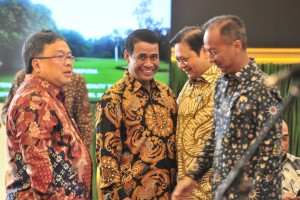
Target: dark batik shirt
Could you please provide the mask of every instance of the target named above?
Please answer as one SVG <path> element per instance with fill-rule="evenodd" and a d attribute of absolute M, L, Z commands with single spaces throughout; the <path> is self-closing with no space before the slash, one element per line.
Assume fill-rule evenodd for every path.
<path fill-rule="evenodd" d="M 149 92 L 131 75 L 126 71 L 124 77 L 105 93 L 97 104 L 96 116 L 97 138 L 97 143 L 96 147 L 98 167 L 100 171 L 100 188 L 103 194 L 109 194 L 113 200 L 129 197 L 132 199 L 169 199 L 176 182 L 176 169 L 175 138 L 176 116 L 177 108 L 175 98 L 173 92 L 164 84 L 156 80 L 151 81 L 151 91 Z"/>
<path fill-rule="evenodd" d="M 274 117 L 278 110 L 281 99 L 280 95 L 275 87 L 266 87 L 263 82 L 267 76 L 258 68 L 254 60 L 252 58 L 251 62 L 240 71 L 234 74 L 224 74 L 216 83 L 214 115 L 214 132 L 213 136 L 207 143 L 204 151 L 199 156 L 196 163 L 189 172 L 189 176 L 196 179 L 202 176 L 213 162 L 213 174 L 212 178 L 213 186 L 213 196 L 215 196 L 216 189 L 225 179 L 237 160 L 239 160 L 245 151 L 256 139 L 256 137 L 264 127 L 265 123 L 269 117 Z M 238 175 L 229 188 L 225 191 L 223 199 L 281 199 L 281 175 L 280 162 L 281 132 L 281 120 L 279 120 L 266 136 L 256 151 L 241 170 Z"/>
<path fill-rule="evenodd" d="M 7 186 L 7 199 L 91 199 L 91 160 L 87 149 L 80 137 L 77 127 L 64 106 L 63 101 L 64 96 L 62 92 L 52 84 L 36 76 L 30 74 L 25 76 L 25 80 L 17 91 L 8 110 L 6 126 L 7 134 L 8 154 L 9 168 Z"/>

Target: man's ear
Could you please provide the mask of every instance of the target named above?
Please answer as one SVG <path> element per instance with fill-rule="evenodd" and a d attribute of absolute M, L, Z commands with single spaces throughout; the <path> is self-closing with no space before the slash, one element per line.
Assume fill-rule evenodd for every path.
<path fill-rule="evenodd" d="M 32 67 L 33 67 L 33 71 L 39 73 L 41 70 L 41 66 L 39 65 L 39 61 L 37 59 L 33 59 L 31 63 Z"/>
<path fill-rule="evenodd" d="M 206 49 L 202 46 L 200 50 L 200 55 L 202 55 L 206 58 L 209 58 L 210 54 Z"/>
<path fill-rule="evenodd" d="M 241 51 L 242 51 L 242 44 L 241 40 L 235 40 L 233 45 L 234 45 L 235 48 L 237 53 Z"/>
<path fill-rule="evenodd" d="M 127 50 L 125 50 L 124 53 L 124 58 L 129 65 L 130 60 L 129 59 L 130 56 Z"/>

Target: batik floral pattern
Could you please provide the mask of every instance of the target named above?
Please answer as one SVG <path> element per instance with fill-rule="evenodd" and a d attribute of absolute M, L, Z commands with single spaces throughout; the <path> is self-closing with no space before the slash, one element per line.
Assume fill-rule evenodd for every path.
<path fill-rule="evenodd" d="M 220 76 L 221 74 L 220 70 L 213 64 L 209 69 L 196 79 L 188 80 L 182 89 L 177 100 L 178 104 L 178 116 L 176 132 L 176 144 L 178 168 L 178 177 L 179 181 L 183 179 L 189 169 L 196 160 L 199 154 L 203 149 L 208 138 L 210 138 L 212 133 L 213 121 L 214 90 L 216 81 Z M 211 181 L 212 168 L 200 179 L 199 179 L 190 199 L 205 200 L 212 200 Z"/>
<path fill-rule="evenodd" d="M 141 84 L 131 75 L 126 71 L 124 77 L 106 92 L 97 104 L 96 116 L 97 138 L 97 148 L 96 146 L 98 168 L 100 172 L 100 188 L 103 194 L 109 194 L 112 199 L 122 199 L 126 197 L 133 199 L 170 199 L 171 192 L 173 191 L 176 181 L 175 132 L 177 107 L 173 92 L 164 84 L 155 80 L 151 81 L 151 88 L 150 92 L 143 88 Z"/>
<path fill-rule="evenodd" d="M 59 100 L 62 95 L 61 91 L 56 87 L 48 82 L 33 75 L 26 75 L 26 79 L 17 91 L 8 111 L 8 119 L 6 124 L 7 134 L 9 169 L 7 187 L 7 199 L 91 199 L 91 178 L 92 172 L 91 165 L 91 161 L 88 150 L 81 139 L 77 128 L 74 122 L 70 117 L 63 103 Z"/>
<path fill-rule="evenodd" d="M 196 179 L 202 177 L 212 162 L 213 164 L 213 175 L 212 184 L 214 197 L 219 185 L 225 181 L 228 174 L 235 164 L 257 138 L 262 130 L 266 128 L 266 122 L 269 117 L 273 119 L 278 110 L 281 99 L 280 95 L 276 87 L 268 87 L 263 84 L 267 77 L 257 66 L 253 58 L 249 64 L 240 71 L 234 74 L 224 74 L 216 83 L 214 114 L 214 128 L 213 137 L 208 140 L 203 152 L 198 158 L 196 163 L 189 172 L 189 176 Z M 281 182 L 280 155 L 281 133 L 281 118 L 271 129 L 256 151 L 247 161 L 240 171 L 237 177 L 224 193 L 223 199 L 281 199 Z"/>

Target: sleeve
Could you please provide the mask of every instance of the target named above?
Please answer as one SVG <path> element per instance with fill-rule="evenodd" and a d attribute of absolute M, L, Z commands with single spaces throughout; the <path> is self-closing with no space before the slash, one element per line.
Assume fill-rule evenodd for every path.
<path fill-rule="evenodd" d="M 122 199 L 128 197 L 126 194 L 122 184 L 121 175 L 120 162 L 123 145 L 121 137 L 122 130 L 121 123 L 122 118 L 121 109 L 121 103 L 118 99 L 118 95 L 113 94 L 114 98 L 111 98 L 105 94 L 100 101 L 96 104 L 96 135 L 97 133 L 96 142 L 96 152 L 97 166 L 100 172 L 99 176 L 100 182 L 100 188 L 104 195 L 108 194 L 114 199 Z"/>
<path fill-rule="evenodd" d="M 266 199 L 276 199 L 273 197 L 277 197 L 281 196 L 282 187 L 281 178 L 281 144 L 282 116 L 278 120 L 268 133 L 258 148 L 258 155 L 257 166 L 255 167 L 254 184 L 253 190 L 257 193 L 263 195 L 261 198 Z M 256 116 L 255 117 L 257 122 L 256 131 L 256 135 L 259 135 L 261 131 L 266 127 L 266 123 L 269 118 L 274 118 L 278 114 L 281 102 L 281 98 L 278 93 L 274 91 L 262 90 L 263 92 L 260 99 L 258 103 Z"/>
<path fill-rule="evenodd" d="M 18 72 L 17 73 L 13 82 L 8 95 L 4 103 L 1 114 L 1 120 L 3 124 L 5 124 L 7 113 L 8 108 L 17 90 L 23 81 L 24 81 L 25 77 L 25 73 L 23 70 Z"/>
<path fill-rule="evenodd" d="M 187 173 L 187 177 L 188 176 L 193 179 L 196 180 L 200 179 L 212 166 L 214 156 L 215 142 L 215 119 L 213 116 L 213 123 L 211 137 L 206 140 L 205 147 L 204 147 L 202 152 L 199 153 L 195 162 L 192 167 L 191 167 Z M 214 96 L 214 113 L 216 113 L 216 109 L 217 109 L 215 105 L 216 105 L 217 100 L 219 100 L 219 97 Z M 218 86 L 218 84 L 216 82 L 215 88 L 219 87 Z"/>
<path fill-rule="evenodd" d="M 75 95 L 74 100 L 73 117 L 76 123 L 83 141 L 87 148 L 89 149 L 94 131 L 93 123 L 92 112 L 89 99 L 88 96 L 88 91 L 86 86 L 86 82 L 83 76 L 78 74 L 78 78 L 79 79 L 74 79 L 79 82 L 76 85 L 77 88 L 76 91 L 81 91 Z"/>
<path fill-rule="evenodd" d="M 194 164 L 192 166 L 187 173 L 187 176 L 195 180 L 197 180 L 201 178 L 212 166 L 213 159 L 214 153 L 214 136 L 213 138 L 214 133 L 214 129 L 213 127 L 212 136 L 213 137 L 208 138 L 208 139 L 205 144 L 205 146 L 202 152 L 198 155 L 196 160 Z"/>
<path fill-rule="evenodd" d="M 54 127 L 58 125 L 58 118 L 54 111 L 49 107 L 49 102 L 38 96 L 31 95 L 31 99 L 24 102 L 17 110 L 12 120 L 14 120 L 16 127 L 18 127 L 16 134 L 22 155 L 27 167 L 26 171 L 29 176 L 31 186 L 34 192 L 34 199 L 42 199 L 49 198 L 50 194 L 52 198 L 58 197 L 62 198 L 66 195 L 62 190 L 58 190 L 53 183 L 54 171 L 51 161 L 51 151 L 53 132 Z M 65 162 L 62 158 L 60 162 Z"/>

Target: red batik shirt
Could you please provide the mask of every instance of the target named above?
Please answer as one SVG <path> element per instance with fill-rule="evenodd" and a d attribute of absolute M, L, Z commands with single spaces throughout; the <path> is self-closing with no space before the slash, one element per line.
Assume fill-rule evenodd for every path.
<path fill-rule="evenodd" d="M 36 76 L 30 74 L 26 76 L 25 80 L 20 87 L 12 101 L 8 111 L 8 115 L 6 123 L 9 169 L 9 176 L 7 184 L 7 199 L 90 199 L 92 169 L 91 159 L 88 151 L 81 139 L 77 128 L 63 104 L 62 92 L 52 84 Z"/>

